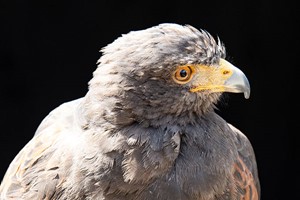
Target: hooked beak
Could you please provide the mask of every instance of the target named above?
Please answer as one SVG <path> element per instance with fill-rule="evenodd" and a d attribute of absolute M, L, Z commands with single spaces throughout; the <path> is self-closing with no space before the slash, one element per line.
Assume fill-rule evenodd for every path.
<path fill-rule="evenodd" d="M 250 96 L 250 85 L 248 80 L 244 73 L 239 69 L 224 59 L 220 59 L 219 65 L 215 66 L 210 66 L 200 65 L 196 67 L 196 71 L 200 74 L 198 76 L 198 80 L 195 82 L 198 84 L 190 89 L 191 92 L 197 92 L 203 90 L 208 90 L 212 92 L 225 92 L 240 93 L 244 93 L 244 96 L 247 100 Z"/>

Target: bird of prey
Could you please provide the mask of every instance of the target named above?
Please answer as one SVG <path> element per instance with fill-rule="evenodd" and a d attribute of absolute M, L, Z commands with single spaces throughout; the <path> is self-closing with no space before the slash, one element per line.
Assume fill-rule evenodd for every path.
<path fill-rule="evenodd" d="M 249 99 L 250 91 L 249 83 L 244 73 L 225 59 L 225 48 L 220 39 L 215 39 L 205 30 L 196 28 L 190 25 L 181 25 L 173 23 L 163 23 L 143 30 L 135 30 L 121 36 L 100 50 L 102 53 L 89 84 L 87 95 L 78 99 L 64 103 L 49 113 L 39 126 L 34 136 L 18 154 L 11 163 L 2 181 L 0 189 L 1 200 L 14 199 L 52 199 L 75 200 L 81 199 L 96 200 L 200 200 L 256 200 L 260 199 L 260 187 L 256 160 L 253 148 L 248 138 L 239 130 L 215 113 L 218 101 L 224 92 L 242 93 Z"/>

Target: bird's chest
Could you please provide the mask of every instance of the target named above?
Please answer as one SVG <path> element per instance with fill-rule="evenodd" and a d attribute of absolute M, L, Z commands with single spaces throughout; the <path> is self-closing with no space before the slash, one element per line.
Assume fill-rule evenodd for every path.
<path fill-rule="evenodd" d="M 117 146 L 107 146 L 107 152 L 101 155 L 102 164 L 104 157 L 109 161 L 107 165 L 101 166 L 100 170 L 97 168 L 93 168 L 95 174 L 99 174 L 97 180 L 91 182 L 106 189 L 98 194 L 105 196 L 108 199 L 123 199 L 124 195 L 131 199 L 201 199 L 205 200 L 214 199 L 213 196 L 224 191 L 236 154 L 234 143 L 230 134 L 224 134 L 224 128 L 216 126 L 203 126 L 200 124 L 197 126 L 188 126 L 183 128 L 174 126 L 160 129 L 152 128 L 143 128 L 136 126 L 117 134 L 113 137 L 105 137 L 106 139 L 101 141 L 107 143 L 114 143 L 119 142 Z M 114 141 L 105 141 L 109 139 Z"/>
<path fill-rule="evenodd" d="M 217 194 L 221 194 L 224 190 L 228 180 L 229 174 L 231 171 L 230 154 L 230 150 L 226 151 L 224 148 L 222 153 L 218 147 L 210 148 L 202 147 L 197 144 L 189 144 L 182 141 L 180 145 L 180 150 L 177 157 L 173 159 L 173 163 L 169 162 L 168 154 L 165 154 L 166 163 L 163 163 L 168 167 L 163 169 L 158 167 L 144 169 L 139 167 L 138 174 L 139 179 L 133 180 L 124 181 L 122 188 L 131 188 L 133 192 L 133 196 L 129 195 L 129 199 L 134 196 L 134 198 L 143 200 L 152 199 L 181 200 L 193 199 L 204 200 L 213 200 Z M 153 162 L 161 163 L 163 159 L 156 155 L 158 160 L 153 157 Z"/>
<path fill-rule="evenodd" d="M 181 137 L 180 151 L 177 158 L 174 161 L 173 167 L 170 168 L 170 171 L 154 181 L 154 182 L 149 188 L 148 193 L 152 190 L 152 194 L 160 194 L 160 199 L 214 199 L 216 195 L 222 193 L 226 186 L 229 177 L 232 170 L 234 155 L 230 141 L 222 141 L 215 142 L 211 139 L 198 142 L 194 140 L 191 142 L 190 138 Z"/>

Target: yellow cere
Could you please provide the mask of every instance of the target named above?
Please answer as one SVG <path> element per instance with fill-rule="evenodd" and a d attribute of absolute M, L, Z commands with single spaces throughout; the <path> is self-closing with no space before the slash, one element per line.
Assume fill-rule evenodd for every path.
<path fill-rule="evenodd" d="M 220 59 L 220 60 L 219 64 L 210 66 L 204 65 L 195 65 L 195 68 L 198 75 L 196 81 L 195 79 L 193 85 L 190 91 L 192 92 L 196 92 L 206 90 L 210 90 L 213 92 L 221 92 L 225 91 L 224 83 L 232 74 L 233 73 L 230 66 L 229 66 L 227 61 Z"/>

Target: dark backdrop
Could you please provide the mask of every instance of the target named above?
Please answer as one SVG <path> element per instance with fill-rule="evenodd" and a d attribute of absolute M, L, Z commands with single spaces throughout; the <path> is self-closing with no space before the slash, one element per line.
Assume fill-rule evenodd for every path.
<path fill-rule="evenodd" d="M 218 106 L 220 115 L 245 133 L 253 145 L 256 154 L 262 190 L 262 200 L 291 199 L 287 197 L 296 196 L 296 178 L 299 170 L 295 163 L 297 140 L 290 127 L 296 122 L 296 118 L 290 117 L 296 101 L 289 98 L 292 92 L 291 88 L 296 66 L 299 65 L 297 47 L 299 43 L 299 39 L 293 35 L 299 27 L 299 21 L 296 17 L 298 9 L 286 1 L 219 1 L 173 1 L 168 3 L 151 1 L 69 1 L 25 1 L 1 0 L 0 7 L 0 104 L 1 108 L 0 135 L 0 181 L 9 164 L 22 147 L 31 139 L 37 127 L 43 118 L 53 109 L 62 103 L 81 97 L 87 92 L 87 82 L 92 78 L 92 73 L 96 68 L 96 62 L 100 56 L 99 50 L 119 36 L 132 30 L 142 29 L 165 22 L 173 22 L 181 24 L 189 24 L 207 30 L 215 37 L 219 36 L 224 43 L 227 49 L 228 60 L 245 72 L 251 84 L 251 96 L 249 100 L 245 100 L 241 94 L 228 94 L 224 101 Z"/>

